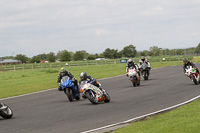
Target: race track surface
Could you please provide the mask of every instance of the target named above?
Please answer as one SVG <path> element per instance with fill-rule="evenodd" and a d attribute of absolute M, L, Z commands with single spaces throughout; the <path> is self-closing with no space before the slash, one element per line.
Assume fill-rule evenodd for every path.
<path fill-rule="evenodd" d="M 131 83 L 125 75 L 107 79 L 99 80 L 101 82 L 102 86 L 109 94 L 111 98 L 111 103 L 103 103 L 96 105 L 91 104 L 87 99 L 82 99 L 79 101 L 69 102 L 69 101 L 64 93 L 57 91 L 57 89 L 32 95 L 9 99 L 0 101 L 6 103 L 12 108 L 14 115 L 12 119 L 6 120 L 0 117 L 0 132 L 3 133 L 77 133 L 108 125 L 123 121 L 149 113 L 186 101 L 196 96 L 200 95 L 200 85 L 196 85 L 188 78 L 184 74 L 181 66 L 172 66 L 152 70 L 148 81 L 141 80 L 141 86 L 137 87 L 133 87 Z"/>

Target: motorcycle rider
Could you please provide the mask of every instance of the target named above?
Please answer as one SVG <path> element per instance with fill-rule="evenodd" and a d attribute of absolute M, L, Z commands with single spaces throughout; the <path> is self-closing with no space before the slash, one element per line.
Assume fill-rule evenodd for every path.
<path fill-rule="evenodd" d="M 145 63 L 149 66 L 147 68 L 148 70 L 148 75 L 149 75 L 151 67 L 150 68 L 150 64 L 145 57 L 146 56 L 142 56 L 140 60 L 139 61 L 138 65 L 139 67 L 139 71 L 141 68 L 143 63 Z"/>
<path fill-rule="evenodd" d="M 86 72 L 81 72 L 80 74 L 80 78 L 79 85 L 80 85 L 82 81 L 87 81 L 87 83 L 89 83 L 97 87 L 104 93 L 104 92 L 101 87 L 101 84 L 98 82 L 96 82 L 98 81 L 90 76 L 88 76 Z M 83 95 L 82 97 L 84 98 L 88 98 L 87 97 Z"/>
<path fill-rule="evenodd" d="M 76 78 L 74 78 L 74 74 L 73 76 L 69 71 L 65 71 L 67 70 L 63 67 L 60 69 L 60 72 L 58 76 L 58 81 L 57 82 L 59 85 L 58 90 L 61 91 L 62 91 L 62 89 L 60 85 L 60 84 L 62 77 L 67 76 L 69 76 L 71 80 L 76 86 L 78 89 L 78 83 Z"/>
<path fill-rule="evenodd" d="M 95 86 L 100 87 L 100 84 L 97 82 L 98 81 L 90 76 L 88 76 L 86 72 L 81 72 L 80 75 L 80 79 L 79 83 L 80 85 L 82 81 L 87 81 L 89 83 L 93 84 Z"/>
<path fill-rule="evenodd" d="M 184 73 L 186 73 L 186 70 L 187 66 L 192 66 L 195 70 L 196 68 L 196 70 L 199 74 L 199 70 L 194 63 L 190 61 L 186 58 L 183 58 L 183 64 L 184 62 L 183 67 Z"/>
<path fill-rule="evenodd" d="M 135 68 L 140 78 L 140 74 L 138 66 L 136 63 L 134 63 L 132 59 L 129 59 L 127 65 L 126 63 L 126 68 L 127 78 L 128 76 L 128 69 L 131 67 Z"/>

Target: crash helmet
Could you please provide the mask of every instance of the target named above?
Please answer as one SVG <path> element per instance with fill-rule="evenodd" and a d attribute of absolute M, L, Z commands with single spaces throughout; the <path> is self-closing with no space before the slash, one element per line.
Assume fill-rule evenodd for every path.
<path fill-rule="evenodd" d="M 141 59 L 144 63 L 145 60 L 145 56 L 142 56 Z"/>
<path fill-rule="evenodd" d="M 187 58 L 183 58 L 183 62 L 184 64 L 188 64 L 188 59 Z"/>
<path fill-rule="evenodd" d="M 86 80 L 87 78 L 87 73 L 85 72 L 81 72 L 80 75 L 80 79 L 82 80 Z"/>
<path fill-rule="evenodd" d="M 128 61 L 129 65 L 131 63 L 133 63 L 133 61 L 134 60 L 130 59 Z"/>
<path fill-rule="evenodd" d="M 66 72 L 66 70 L 63 66 L 60 70 L 60 73 L 63 77 Z"/>

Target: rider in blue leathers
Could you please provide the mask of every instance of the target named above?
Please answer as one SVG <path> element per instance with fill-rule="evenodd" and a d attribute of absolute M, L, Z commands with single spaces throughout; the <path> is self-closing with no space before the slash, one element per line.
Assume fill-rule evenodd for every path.
<path fill-rule="evenodd" d="M 60 69 L 60 73 L 59 73 L 57 82 L 59 85 L 58 90 L 61 91 L 62 91 L 62 89 L 60 85 L 60 84 L 62 77 L 66 76 L 70 77 L 71 80 L 76 86 L 78 89 L 78 82 L 76 78 L 74 78 L 74 74 L 73 76 L 69 71 L 65 71 L 67 70 L 63 67 Z"/>

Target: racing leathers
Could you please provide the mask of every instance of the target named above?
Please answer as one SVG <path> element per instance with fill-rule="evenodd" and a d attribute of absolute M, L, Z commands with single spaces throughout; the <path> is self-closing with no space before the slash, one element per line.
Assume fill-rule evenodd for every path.
<path fill-rule="evenodd" d="M 139 69 L 137 64 L 133 62 L 129 63 L 127 63 L 126 68 L 127 78 L 128 76 L 128 69 L 131 67 L 135 68 L 140 78 L 140 74 Z"/>
<path fill-rule="evenodd" d="M 196 69 L 199 74 L 199 70 L 193 62 L 189 61 L 188 62 L 188 63 L 183 65 L 184 74 L 185 72 L 186 74 L 186 70 L 187 66 L 191 66 Z"/>
<path fill-rule="evenodd" d="M 150 63 L 146 60 L 148 59 L 141 60 L 143 59 L 140 59 L 138 64 L 140 72 L 142 68 L 142 64 L 145 63 L 147 64 L 147 66 L 148 72 L 147 70 L 148 74 L 149 75 L 151 67 L 150 68 Z"/>

